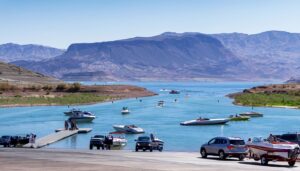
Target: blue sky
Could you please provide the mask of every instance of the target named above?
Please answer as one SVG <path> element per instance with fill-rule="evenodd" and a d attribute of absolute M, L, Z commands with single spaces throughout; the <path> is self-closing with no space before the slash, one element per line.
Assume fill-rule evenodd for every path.
<path fill-rule="evenodd" d="M 139 36 L 153 36 L 167 31 L 178 32 L 195 32 L 210 33 L 239 32 L 252 34 L 270 30 L 282 30 L 292 32 L 300 32 L 300 0 L 0 0 L 0 44 L 10 42 L 24 44 L 41 44 L 61 48 L 67 48 L 71 43 L 86 42 L 97 42 L 121 39 Z"/>

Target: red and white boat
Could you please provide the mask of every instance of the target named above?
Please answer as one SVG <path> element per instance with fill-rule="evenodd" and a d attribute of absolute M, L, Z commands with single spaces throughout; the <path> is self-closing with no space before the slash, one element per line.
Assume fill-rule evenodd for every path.
<path fill-rule="evenodd" d="M 257 161 L 260 160 L 262 165 L 267 165 L 269 161 L 287 161 L 290 166 L 294 166 L 297 160 L 297 158 L 300 152 L 300 148 L 298 144 L 293 143 L 289 142 L 279 139 L 272 141 L 265 140 L 261 138 L 256 138 L 256 137 L 252 139 L 254 140 L 247 143 L 247 147 L 249 148 L 250 157 Z"/>

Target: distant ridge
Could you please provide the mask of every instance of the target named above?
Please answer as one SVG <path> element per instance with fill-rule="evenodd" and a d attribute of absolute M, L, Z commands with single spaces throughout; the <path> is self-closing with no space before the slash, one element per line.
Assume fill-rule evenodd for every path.
<path fill-rule="evenodd" d="M 24 84 L 31 84 L 29 85 L 38 84 L 42 84 L 40 85 L 47 84 L 54 84 L 61 83 L 63 82 L 59 80 L 54 78 L 48 77 L 42 74 L 36 73 L 20 67 L 14 65 L 1 62 L 0 63 L 0 83 L 10 83 L 19 85 Z"/>
<path fill-rule="evenodd" d="M 256 34 L 230 33 L 213 34 L 211 35 L 193 32 L 181 33 L 168 32 L 152 37 L 136 37 L 128 39 L 114 41 L 94 43 L 77 43 L 70 45 L 68 49 L 62 55 L 41 61 L 30 61 L 26 60 L 13 62 L 13 63 L 38 72 L 66 80 L 122 81 L 131 80 L 138 81 L 167 80 L 242 80 L 252 81 L 259 80 L 286 80 L 297 73 L 299 73 L 300 67 L 300 34 L 280 31 L 269 31 Z"/>
<path fill-rule="evenodd" d="M 62 55 L 45 61 L 37 62 L 18 62 L 17 64 L 38 72 L 54 76 L 61 79 L 74 80 L 132 80 L 188 80 L 211 79 L 218 79 L 221 77 L 225 79 L 236 79 L 233 75 L 243 75 L 246 70 L 248 75 L 251 72 L 245 66 L 241 60 L 237 58 L 234 54 L 224 47 L 220 41 L 208 35 L 197 33 L 186 33 L 182 34 L 170 33 L 165 33 L 157 36 L 144 38 L 140 37 L 117 41 L 94 43 L 79 43 L 70 45 L 66 52 Z"/>
<path fill-rule="evenodd" d="M 65 50 L 49 47 L 40 45 L 36 45 L 32 44 L 22 45 L 11 43 L 6 43 L 8 44 L 4 44 L 0 45 L 0 61 L 7 62 L 12 62 L 20 60 L 33 61 L 38 61 L 51 58 L 62 54 L 66 51 Z"/>

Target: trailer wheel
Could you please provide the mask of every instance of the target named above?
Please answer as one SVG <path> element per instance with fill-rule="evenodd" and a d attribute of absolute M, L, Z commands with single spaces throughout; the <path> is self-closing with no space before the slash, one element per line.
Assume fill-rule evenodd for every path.
<path fill-rule="evenodd" d="M 296 161 L 290 161 L 288 162 L 289 166 L 293 167 L 295 165 Z"/>
<path fill-rule="evenodd" d="M 266 157 L 264 156 L 262 156 L 261 159 L 261 165 L 268 165 L 268 161 Z"/>

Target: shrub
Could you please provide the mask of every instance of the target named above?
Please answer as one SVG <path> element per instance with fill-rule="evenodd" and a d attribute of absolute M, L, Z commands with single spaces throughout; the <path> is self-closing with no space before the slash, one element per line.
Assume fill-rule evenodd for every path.
<path fill-rule="evenodd" d="M 52 90 L 53 87 L 50 85 L 46 85 L 41 88 L 45 91 L 49 91 Z"/>
<path fill-rule="evenodd" d="M 11 85 L 7 83 L 0 83 L 0 91 L 4 91 L 15 90 L 17 89 L 17 87 L 13 85 Z"/>
<path fill-rule="evenodd" d="M 79 91 L 81 87 L 80 83 L 73 83 L 68 90 L 70 92 L 78 92 Z"/>
<path fill-rule="evenodd" d="M 65 91 L 63 90 L 67 89 L 67 85 L 65 84 L 58 84 L 56 88 L 57 91 Z"/>

